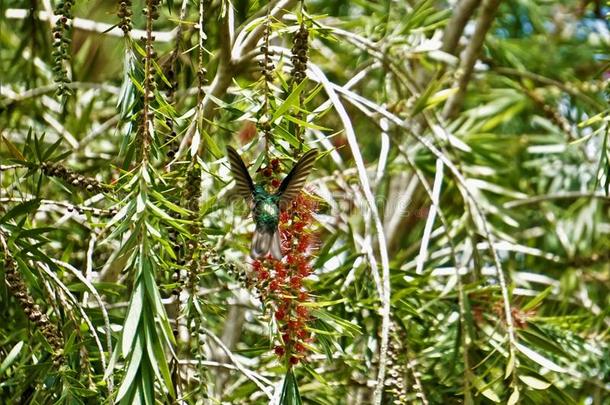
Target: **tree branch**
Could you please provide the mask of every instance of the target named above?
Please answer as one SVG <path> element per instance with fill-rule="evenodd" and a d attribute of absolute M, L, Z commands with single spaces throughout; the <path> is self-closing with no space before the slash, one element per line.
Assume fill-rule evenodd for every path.
<path fill-rule="evenodd" d="M 474 68 L 475 63 L 483 46 L 486 35 L 490 28 L 493 22 L 495 14 L 502 0 L 485 0 L 482 6 L 481 13 L 478 18 L 475 32 L 463 54 L 458 71 L 459 76 L 457 93 L 449 99 L 443 112 L 444 118 L 451 118 L 461 109 L 465 96 L 468 84 L 471 78 Z"/>
<path fill-rule="evenodd" d="M 446 27 L 443 36 L 443 44 L 441 49 L 445 52 L 455 55 L 455 52 L 460 38 L 466 24 L 469 20 L 480 2 L 480 0 L 461 0 Z"/>

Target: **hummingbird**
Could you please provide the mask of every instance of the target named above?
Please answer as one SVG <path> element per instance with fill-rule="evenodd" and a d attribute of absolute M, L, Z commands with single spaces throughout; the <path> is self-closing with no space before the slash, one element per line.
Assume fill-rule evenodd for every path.
<path fill-rule="evenodd" d="M 276 193 L 269 193 L 262 184 L 255 184 L 252 179 L 243 160 L 234 148 L 227 146 L 227 153 L 232 175 L 236 182 L 235 191 L 249 203 L 256 226 L 251 246 L 250 256 L 254 259 L 265 256 L 270 253 L 277 261 L 282 259 L 279 229 L 278 228 L 280 211 L 289 207 L 293 199 L 297 197 L 304 185 L 317 157 L 317 149 L 312 149 L 304 153 L 281 183 Z"/>

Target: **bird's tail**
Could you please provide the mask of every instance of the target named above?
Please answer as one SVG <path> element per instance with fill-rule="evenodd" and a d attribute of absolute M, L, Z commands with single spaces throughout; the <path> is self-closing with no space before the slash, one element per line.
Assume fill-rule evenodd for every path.
<path fill-rule="evenodd" d="M 255 259 L 265 256 L 270 253 L 277 260 L 281 260 L 282 258 L 279 230 L 277 229 L 273 232 L 267 231 L 255 230 L 252 242 L 250 256 Z"/>

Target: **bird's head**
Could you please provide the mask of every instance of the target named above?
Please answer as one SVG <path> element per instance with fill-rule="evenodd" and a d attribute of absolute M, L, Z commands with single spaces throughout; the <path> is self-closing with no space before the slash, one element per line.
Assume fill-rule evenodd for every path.
<path fill-rule="evenodd" d="M 254 186 L 254 188 L 253 192 L 255 197 L 258 196 L 264 196 L 268 195 L 268 193 L 263 185 L 258 184 Z"/>

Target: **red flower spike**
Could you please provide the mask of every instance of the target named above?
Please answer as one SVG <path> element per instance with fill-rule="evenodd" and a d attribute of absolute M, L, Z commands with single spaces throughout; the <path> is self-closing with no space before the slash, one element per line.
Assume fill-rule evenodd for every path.
<path fill-rule="evenodd" d="M 297 276 L 293 277 L 292 277 L 290 281 L 291 287 L 295 289 L 299 289 L 301 286 L 302 285 L 301 278 Z"/>
<path fill-rule="evenodd" d="M 290 254 L 289 254 L 286 256 L 286 260 L 289 265 L 295 263 L 295 259 L 294 255 Z"/>
<path fill-rule="evenodd" d="M 271 180 L 271 183 L 272 187 L 277 188 L 279 187 L 281 183 L 280 182 L 278 179 L 275 178 Z"/>
<path fill-rule="evenodd" d="M 298 272 L 299 276 L 303 277 L 307 277 L 310 273 L 311 275 L 311 268 L 308 263 L 299 263 L 297 267 Z"/>
<path fill-rule="evenodd" d="M 309 241 L 307 240 L 302 240 L 304 239 L 300 240 L 297 246 L 297 251 L 300 253 L 306 253 L 306 252 L 309 247 Z"/>
<path fill-rule="evenodd" d="M 282 211 L 280 214 L 280 223 L 284 223 L 288 222 L 289 218 L 290 218 L 288 213 L 286 211 Z"/>
<path fill-rule="evenodd" d="M 297 314 L 300 318 L 306 318 L 308 315 L 308 311 L 306 307 L 302 306 L 297 306 L 296 310 Z"/>
<path fill-rule="evenodd" d="M 279 330 L 279 339 L 282 343 L 273 348 L 278 356 L 286 355 L 292 353 L 288 360 L 292 364 L 296 364 L 303 359 L 308 350 L 307 343 L 312 340 L 311 333 L 306 329 L 312 318 L 307 306 L 299 304 L 311 301 L 309 293 L 303 288 L 303 279 L 312 274 L 310 251 L 319 248 L 319 242 L 310 227 L 314 220 L 312 213 L 318 203 L 307 194 L 301 193 L 293 200 L 292 205 L 288 210 L 279 212 L 279 226 L 282 252 L 285 256 L 285 260 L 278 261 L 269 257 L 253 262 L 253 267 L 256 271 L 258 286 L 262 293 L 265 305 L 270 305 Z M 275 165 L 280 166 L 279 162 L 270 161 L 268 166 L 261 169 L 262 174 L 268 177 L 268 182 L 275 187 L 279 186 L 276 176 L 268 171 L 275 172 Z"/>

